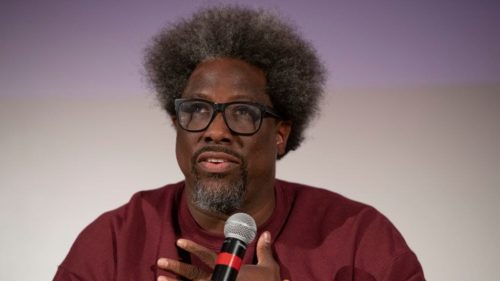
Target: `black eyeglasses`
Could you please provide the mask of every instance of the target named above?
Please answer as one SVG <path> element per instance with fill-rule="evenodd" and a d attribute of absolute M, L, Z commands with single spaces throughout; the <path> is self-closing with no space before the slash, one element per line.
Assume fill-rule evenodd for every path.
<path fill-rule="evenodd" d="M 198 99 L 175 99 L 175 108 L 177 117 L 177 121 L 181 128 L 190 132 L 198 132 L 206 130 L 216 116 L 217 112 L 221 112 L 224 120 L 227 126 L 232 133 L 240 135 L 254 135 L 260 128 L 264 117 L 272 117 L 277 119 L 281 119 L 278 113 L 271 108 L 257 103 L 238 101 L 226 103 L 214 103 L 209 101 Z"/>

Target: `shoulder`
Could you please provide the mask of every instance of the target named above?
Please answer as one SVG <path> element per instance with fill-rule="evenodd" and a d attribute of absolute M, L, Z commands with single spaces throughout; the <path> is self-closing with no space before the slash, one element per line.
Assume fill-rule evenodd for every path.
<path fill-rule="evenodd" d="M 129 242 L 133 240 L 138 244 L 140 239 L 147 239 L 154 240 L 159 235 L 160 231 L 162 218 L 175 201 L 177 195 L 183 186 L 183 183 L 178 183 L 151 190 L 138 192 L 132 196 L 129 202 L 118 208 L 104 213 L 82 230 L 73 244 L 68 254 L 60 267 L 68 272 L 92 272 L 98 276 L 112 276 L 118 250 L 122 250 L 125 247 L 130 247 Z M 95 273 L 96 269 L 104 272 Z M 147 225 L 149 231 L 145 231 Z"/>
<path fill-rule="evenodd" d="M 162 187 L 155 189 L 140 191 L 134 194 L 128 202 L 117 208 L 106 212 L 101 215 L 86 228 L 82 233 L 83 234 L 89 229 L 99 229 L 103 228 L 118 230 L 125 225 L 131 223 L 137 223 L 145 219 L 159 217 L 165 210 L 165 208 L 172 208 L 172 204 L 176 204 L 176 199 L 183 186 L 183 182 L 179 182 L 179 183 L 166 185 Z"/>
<path fill-rule="evenodd" d="M 326 261 L 330 261 L 332 268 L 346 266 L 344 267 L 368 272 L 379 279 L 382 275 L 399 276 L 415 273 L 421 274 L 421 268 L 416 257 L 406 243 L 403 237 L 389 219 L 372 206 L 347 198 L 337 193 L 321 188 L 282 181 L 278 181 L 276 185 L 290 205 L 288 222 L 283 233 L 283 238 L 288 245 L 302 245 L 298 248 L 304 251 L 304 255 L 316 255 L 321 252 L 320 256 Z M 405 278 L 399 279 L 395 277 L 387 280 L 408 280 Z M 397 269 L 408 268 L 403 271 Z M 298 236 L 297 232 L 303 234 Z M 297 247 L 293 247 L 296 252 Z"/>
<path fill-rule="evenodd" d="M 139 223 L 146 219 L 160 217 L 165 208 L 171 208 L 176 202 L 176 197 L 183 187 L 183 183 L 181 181 L 180 183 L 172 184 L 155 189 L 142 191 L 135 193 L 127 203 L 116 209 L 106 212 L 101 215 L 84 229 L 80 235 L 83 236 L 97 232 L 104 233 L 102 232 L 118 231 L 127 225 L 134 223 Z"/>
<path fill-rule="evenodd" d="M 336 218 L 340 215 L 351 216 L 357 213 L 360 214 L 364 212 L 370 213 L 379 214 L 374 208 L 368 205 L 348 198 L 335 192 L 326 189 L 298 183 L 294 183 L 281 180 L 277 180 L 277 184 L 278 192 L 280 192 L 285 200 L 295 208 L 299 207 L 303 212 L 307 211 L 314 212 L 335 214 Z"/>
<path fill-rule="evenodd" d="M 323 188 L 314 187 L 302 184 L 288 182 L 280 180 L 276 183 L 279 190 L 280 188 L 283 196 L 290 206 L 291 217 L 296 217 L 310 221 L 318 221 L 318 226 L 323 229 L 328 225 L 333 225 L 340 226 L 344 228 L 349 227 L 359 235 L 361 233 L 369 232 L 373 229 L 378 233 L 383 232 L 382 230 L 390 231 L 399 234 L 396 229 L 386 216 L 370 205 L 353 200 L 334 192 Z"/>
<path fill-rule="evenodd" d="M 171 204 L 175 204 L 178 197 L 184 186 L 184 182 L 179 182 L 174 184 L 170 184 L 156 189 L 141 191 L 134 194 L 128 203 L 117 209 L 107 213 L 111 214 L 115 214 L 131 212 L 135 211 L 146 212 L 161 213 L 165 207 L 171 207 Z"/>

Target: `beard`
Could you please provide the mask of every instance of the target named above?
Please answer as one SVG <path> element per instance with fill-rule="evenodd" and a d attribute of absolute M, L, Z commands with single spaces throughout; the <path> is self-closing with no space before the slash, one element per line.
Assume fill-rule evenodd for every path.
<path fill-rule="evenodd" d="M 214 147 L 205 147 L 196 152 L 192 158 L 192 174 L 194 177 L 193 191 L 191 200 L 194 205 L 203 210 L 219 214 L 230 215 L 240 209 L 244 200 L 247 187 L 247 178 L 248 172 L 246 162 L 242 156 L 226 148 L 212 146 Z M 240 170 L 236 173 L 203 173 L 197 169 L 196 160 L 200 154 L 207 151 L 212 151 L 223 152 L 234 156 L 241 160 Z"/>

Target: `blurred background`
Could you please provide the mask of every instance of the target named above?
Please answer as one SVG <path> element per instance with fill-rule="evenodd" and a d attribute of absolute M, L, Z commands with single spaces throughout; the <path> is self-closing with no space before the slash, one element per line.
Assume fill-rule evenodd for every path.
<path fill-rule="evenodd" d="M 246 5 L 274 10 L 294 22 L 304 37 L 314 45 L 329 71 L 327 89 L 321 115 L 312 125 L 302 146 L 278 163 L 278 177 L 325 188 L 374 206 L 386 215 L 402 233 L 421 261 L 428 280 L 497 280 L 500 255 L 500 64 L 500 2 L 494 0 L 360 1 L 257 1 Z M 142 64 L 144 48 L 161 27 L 208 5 L 220 3 L 244 3 L 248 1 L 151 1 L 25 1 L 3 0 L 0 4 L 0 280 L 50 280 L 79 232 L 100 214 L 126 203 L 133 193 L 181 180 L 174 153 L 174 132 L 168 119 L 158 106 L 144 79 Z"/>

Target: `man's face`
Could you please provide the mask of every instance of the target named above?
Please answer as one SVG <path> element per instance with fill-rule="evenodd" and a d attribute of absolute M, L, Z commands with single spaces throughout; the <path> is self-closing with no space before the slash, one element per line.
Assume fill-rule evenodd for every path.
<path fill-rule="evenodd" d="M 199 132 L 188 132 L 179 127 L 175 119 L 177 131 L 176 148 L 176 154 L 179 165 L 186 179 L 188 199 L 192 207 L 208 212 L 228 215 L 238 210 L 244 210 L 248 211 L 274 199 L 274 191 L 275 165 L 277 155 L 284 153 L 287 139 L 290 129 L 290 124 L 271 118 L 264 118 L 260 130 L 252 136 L 245 136 L 233 134 L 224 122 L 221 112 L 217 114 L 206 130 Z M 187 99 L 201 99 L 217 103 L 224 103 L 238 101 L 253 102 L 272 107 L 270 99 L 266 92 L 266 79 L 264 73 L 256 67 L 236 59 L 221 58 L 202 62 L 192 73 L 181 97 Z"/>

